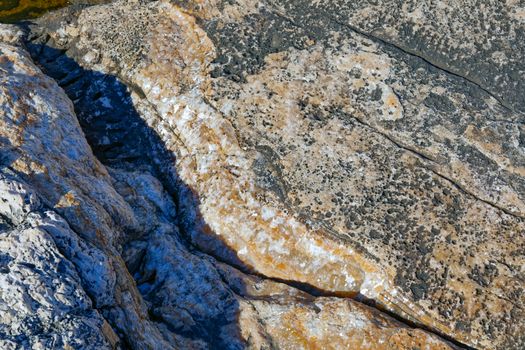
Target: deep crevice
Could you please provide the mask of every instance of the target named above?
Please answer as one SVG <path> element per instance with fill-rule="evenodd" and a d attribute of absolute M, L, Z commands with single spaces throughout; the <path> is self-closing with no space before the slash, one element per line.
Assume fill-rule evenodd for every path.
<path fill-rule="evenodd" d="M 186 243 L 191 250 L 207 255 L 220 262 L 240 270 L 244 273 L 287 285 L 315 297 L 320 296 L 330 297 L 349 298 L 373 308 L 396 319 L 401 323 L 412 328 L 419 328 L 445 339 L 457 346 L 464 349 L 472 349 L 465 345 L 440 332 L 420 324 L 416 324 L 394 313 L 378 307 L 374 301 L 365 299 L 356 293 L 346 295 L 322 290 L 308 284 L 296 281 L 273 278 L 255 273 L 244 266 L 235 264 L 209 252 L 204 252 L 191 242 L 190 235 L 180 223 L 184 218 L 179 217 L 179 222 L 175 224 L 179 229 Z M 113 166 L 117 165 L 129 169 L 144 166 L 139 161 L 145 157 L 158 155 L 156 146 L 148 143 L 140 145 L 145 153 L 140 155 L 126 155 L 125 151 L 132 141 L 124 137 L 111 145 L 116 147 L 100 147 L 101 135 L 91 130 L 94 124 L 83 122 L 82 117 L 90 117 L 81 110 L 77 116 L 84 132 L 90 136 L 89 143 L 95 152 L 95 156 L 101 160 L 103 164 Z M 172 182 L 173 178 L 171 174 L 165 174 L 165 159 L 158 164 L 147 166 L 152 176 L 157 178 L 167 192 L 174 196 L 175 203 L 179 206 L 181 199 L 176 196 L 180 191 L 180 187 L 172 188 L 181 184 L 177 181 Z M 82 81 L 83 77 L 74 77 L 76 78 L 60 82 L 68 94 L 75 96 L 75 108 L 87 108 L 82 105 L 84 96 L 86 92 L 68 91 L 75 84 Z M 432 160 L 416 151 L 398 144 L 387 136 L 383 135 L 399 147 L 411 152 L 428 161 Z M 93 77 L 88 78 L 87 84 L 80 84 L 82 89 L 89 89 L 91 83 L 88 79 L 99 79 L 95 81 L 105 81 L 107 77 L 97 77 L 95 72 Z M 56 61 L 52 60 L 41 62 L 45 71 L 50 69 L 46 65 L 51 63 L 53 69 L 64 68 L 52 64 Z M 91 102 L 99 100 L 103 94 L 99 90 L 89 97 Z M 128 85 L 127 88 L 131 89 L 140 95 L 144 95 L 140 88 Z M 47 49 L 43 48 L 37 51 L 38 55 L 34 58 L 38 63 L 39 55 Z M 60 55 L 54 56 L 55 60 L 66 55 L 64 50 Z M 114 156 L 110 157 L 105 156 L 111 150 Z M 356 121 L 370 128 L 371 127 L 356 119 Z M 56 76 L 61 76 L 59 69 Z M 91 108 L 87 111 L 96 111 Z M 126 342 L 126 338 L 120 341 Z"/>
<path fill-rule="evenodd" d="M 339 293 L 320 289 L 307 283 L 271 277 L 250 270 L 243 266 L 239 266 L 211 253 L 203 252 L 199 248 L 192 244 L 191 246 L 200 253 L 208 256 L 219 262 L 239 270 L 245 274 L 277 283 L 284 284 L 300 291 L 314 298 L 319 297 L 331 297 L 336 298 L 349 299 L 373 309 L 394 319 L 406 327 L 420 329 L 446 340 L 459 349 L 470 350 L 476 350 L 476 348 L 467 345 L 438 330 L 417 322 L 414 322 L 381 306 L 376 300 L 368 298 L 359 293 Z M 223 280 L 224 284 L 225 282 L 228 286 L 228 282 Z"/>

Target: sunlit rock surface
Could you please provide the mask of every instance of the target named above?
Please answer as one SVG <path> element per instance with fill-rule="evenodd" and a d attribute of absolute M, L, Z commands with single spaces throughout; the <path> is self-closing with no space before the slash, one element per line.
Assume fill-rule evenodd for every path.
<path fill-rule="evenodd" d="M 130 100 L 123 93 L 125 85 L 105 75 L 63 64 L 62 68 L 75 75 L 74 81 L 87 83 L 65 91 L 35 65 L 21 43 L 22 32 L 17 27 L 2 25 L 0 48 L 0 144 L 1 150 L 0 189 L 0 348 L 5 349 L 209 349 L 317 348 L 321 347 L 363 349 L 454 349 L 452 345 L 433 334 L 404 324 L 355 300 L 333 297 L 317 297 L 288 285 L 243 273 L 191 247 L 181 234 L 183 216 L 169 187 L 178 189 L 181 184 L 164 185 L 159 170 L 164 164 L 165 178 L 170 179 L 170 162 L 162 163 L 164 153 L 155 147 L 162 147 L 139 125 Z M 101 108 L 98 114 L 88 115 L 87 105 L 78 104 L 93 97 L 95 88 L 94 106 L 115 104 L 126 122 L 130 133 L 145 131 L 135 141 L 159 161 L 148 164 L 144 159 L 133 157 L 136 144 L 120 145 L 118 154 L 110 141 L 126 139 L 119 130 L 102 135 L 98 132 L 99 123 L 85 124 L 88 117 L 108 117 Z M 95 142 L 95 137 L 108 138 L 90 148 L 84 132 Z M 74 105 L 66 94 L 78 93 Z M 110 87 L 105 94 L 97 95 L 96 90 Z M 65 56 L 55 49 L 55 60 Z M 103 129 L 111 129 L 111 119 Z"/>
<path fill-rule="evenodd" d="M 524 28 L 519 2 L 484 4 L 441 1 L 402 6 L 392 2 L 220 1 L 118 1 L 112 4 L 50 14 L 31 26 L 24 43 L 39 66 L 62 87 L 72 103 L 53 81 L 38 71 L 20 48 L 4 45 L 33 74 L 49 84 L 54 96 L 32 96 L 34 79 L 18 78 L 25 88 L 4 91 L 5 101 L 23 101 L 8 94 L 19 93 L 32 103 L 45 102 L 51 113 L 37 105 L 34 117 L 14 123 L 11 110 L 26 110 L 6 104 L 1 122 L 11 171 L 33 190 L 58 229 L 46 229 L 62 258 L 76 267 L 68 288 L 90 296 L 82 307 L 89 314 L 90 336 L 108 346 L 137 348 L 256 348 L 440 349 L 452 347 L 437 336 L 406 326 L 407 322 L 463 344 L 482 349 L 520 349 L 525 346 L 524 301 L 525 204 L 522 70 L 523 51 L 517 38 Z M 0 36 L 6 43 L 18 41 L 13 27 L 1 27 Z M 13 73 L 11 60 L 4 59 L 6 82 Z M 27 334 L 5 322 L 11 334 Z M 377 310 L 394 313 L 404 324 Z M 53 301 L 50 313 L 63 308 Z"/>

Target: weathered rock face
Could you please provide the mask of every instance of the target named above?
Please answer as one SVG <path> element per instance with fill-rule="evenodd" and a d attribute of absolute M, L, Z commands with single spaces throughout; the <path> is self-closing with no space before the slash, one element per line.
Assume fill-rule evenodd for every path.
<path fill-rule="evenodd" d="M 75 241 L 76 235 L 64 220 L 48 209 L 47 205 L 65 208 L 68 197 L 74 202 L 75 198 L 65 187 L 52 198 L 39 196 L 37 188 L 46 183 L 45 192 L 53 191 L 55 183 L 49 180 L 62 161 L 71 163 L 89 160 L 89 149 L 79 129 L 69 100 L 61 93 L 53 80 L 42 75 L 30 60 L 29 55 L 20 49 L 5 43 L 1 43 L 1 76 L 0 99 L 2 106 L 0 113 L 2 168 L 0 177 L 1 199 L 0 213 L 1 233 L 0 243 L 2 255 L 0 328 L 2 336 L 0 340 L 1 347 L 6 349 L 25 348 L 73 347 L 78 348 L 109 348 L 109 341 L 104 334 L 105 329 L 112 335 L 111 329 L 97 311 L 92 308 L 92 302 L 81 286 L 81 279 L 73 263 L 60 253 L 66 239 Z M 18 33 L 8 27 L 2 27 L 2 37 L 4 41 L 17 41 Z M 93 282 L 104 281 L 86 269 L 86 278 L 93 277 Z M 89 268 L 103 270 L 103 265 L 94 264 Z M 62 201 L 56 196 L 65 193 Z M 55 161 L 49 162 L 55 155 L 59 157 Z M 73 167 L 67 170 L 76 171 L 79 167 Z M 109 278 L 103 283 L 112 283 Z M 89 259 L 84 259 L 84 263 L 89 263 Z"/>
<path fill-rule="evenodd" d="M 496 1 L 400 1 L 359 1 L 349 4 L 345 2 L 315 3 L 305 10 L 311 13 L 322 13 L 324 17 L 343 25 L 348 25 L 368 35 L 394 44 L 403 50 L 423 58 L 433 65 L 464 78 L 492 95 L 499 100 L 501 105 L 511 110 L 525 112 L 525 97 L 523 93 L 525 72 L 523 57 L 525 53 L 525 45 L 522 39 L 525 34 L 525 2 L 518 0 Z M 304 5 L 302 1 L 290 1 L 283 5 L 287 12 Z"/>
<path fill-rule="evenodd" d="M 0 348 L 5 349 L 162 349 L 320 348 L 330 342 L 331 348 L 394 349 L 453 349 L 451 345 L 434 335 L 402 324 L 378 311 L 353 300 L 333 297 L 316 297 L 287 285 L 243 273 L 191 248 L 179 233 L 182 215 L 170 192 L 180 188 L 175 182 L 164 187 L 163 181 L 173 180 L 170 174 L 170 155 L 140 121 L 123 84 L 107 75 L 82 69 L 60 51 L 45 48 L 40 53 L 48 64 L 63 60 L 51 73 L 68 72 L 73 78 L 60 81 L 66 92 L 35 66 L 19 40 L 23 33 L 15 27 L 2 25 L 0 48 L 0 144 L 1 150 L 0 189 Z M 92 142 L 94 154 L 81 129 L 81 124 Z M 75 106 L 64 93 L 76 94 Z M 124 133 L 118 122 L 128 123 Z M 121 113 L 118 119 L 108 111 Z M 150 162 L 142 157 L 158 157 Z M 79 111 L 79 122 L 73 109 Z M 141 113 L 148 113 L 145 104 Z"/>
<path fill-rule="evenodd" d="M 23 185 L 15 193 L 34 193 L 35 206 L 7 207 L 0 218 L 24 217 L 31 229 L 43 231 L 54 257 L 37 251 L 36 256 L 52 266 L 62 259 L 73 268 L 55 276 L 73 293 L 84 296 L 82 319 L 53 298 L 39 322 L 50 335 L 71 346 L 85 340 L 74 327 L 88 323 L 89 337 L 106 346 L 140 348 L 326 348 L 400 349 L 452 347 L 436 336 L 404 325 L 352 299 L 370 301 L 392 313 L 463 344 L 483 349 L 521 349 L 525 344 L 524 303 L 525 203 L 522 70 L 523 47 L 519 37 L 525 27 L 516 2 L 485 4 L 485 8 L 445 1 L 412 4 L 284 1 L 280 3 L 241 1 L 118 1 L 112 4 L 53 14 L 32 26 L 26 44 L 35 61 L 64 89 L 72 105 L 52 80 L 36 69 L 19 46 L 4 44 L 5 104 L 0 122 L 8 175 Z M 28 323 L 18 316 L 4 324 L 12 342 L 23 336 L 30 345 L 40 341 L 15 325 Z M 66 313 L 71 340 L 57 333 L 50 319 Z M 28 242 L 7 253 L 24 263 L 24 252 L 35 250 Z M 4 220 L 12 237 L 25 237 L 16 220 Z M 5 42 L 17 43 L 19 35 L 6 26 L 0 33 Z M 22 308 L 24 297 L 15 294 L 10 304 Z M 83 299 L 68 297 L 66 306 Z M 307 293 L 324 294 L 339 297 L 315 297 Z"/>

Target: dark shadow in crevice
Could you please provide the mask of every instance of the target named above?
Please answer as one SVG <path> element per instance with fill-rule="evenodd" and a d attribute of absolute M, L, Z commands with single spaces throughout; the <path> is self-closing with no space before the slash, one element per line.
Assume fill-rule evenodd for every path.
<path fill-rule="evenodd" d="M 68 56 L 66 51 L 51 47 L 44 38 L 36 38 L 28 39 L 26 46 L 36 64 L 42 69 L 44 73 L 57 81 L 73 103 L 78 121 L 95 156 L 106 166 L 124 171 L 145 173 L 153 176 L 161 182 L 166 192 L 170 194 L 177 206 L 178 221 L 173 224 L 183 233 L 192 230 L 210 230 L 199 213 L 199 200 L 194 191 L 180 180 L 175 171 L 175 156 L 167 149 L 157 133 L 147 125 L 133 105 L 129 88 L 114 76 L 82 68 L 76 61 Z M 228 304 L 228 309 L 214 319 L 201 319 L 198 314 L 194 315 L 195 324 L 188 329 L 175 329 L 153 309 L 149 309 L 150 321 L 163 323 L 172 332 L 188 339 L 203 341 L 212 349 L 239 349 L 244 347 L 223 337 L 221 326 L 232 324 L 231 315 L 232 308 L 238 316 L 240 306 Z M 213 253 L 227 258 L 228 262 L 245 270 L 249 269 L 242 265 L 234 252 L 225 245 L 219 246 L 215 242 L 209 246 L 220 250 Z M 111 324 L 122 340 L 121 346 L 129 347 L 129 339 L 118 324 Z M 178 238 L 189 252 L 199 250 L 189 241 L 189 234 L 183 234 Z M 141 237 L 134 232 L 127 235 L 133 239 L 143 239 L 148 237 Z M 236 329 L 237 338 L 241 340 L 240 329 Z M 134 241 L 120 242 L 125 247 Z M 182 216 L 192 220 L 179 220 Z M 200 275 L 194 278 L 204 277 Z"/>
<path fill-rule="evenodd" d="M 175 168 L 176 159 L 156 132 L 146 124 L 132 103 L 130 88 L 114 76 L 82 68 L 75 60 L 69 57 L 66 50 L 56 49 L 46 42 L 47 38 L 37 37 L 29 40 L 26 45 L 36 63 L 41 67 L 45 74 L 55 79 L 73 102 L 77 118 L 96 157 L 106 166 L 130 172 L 138 171 L 149 174 L 158 179 L 177 204 L 177 220 L 175 224 L 182 234 L 180 238 L 188 252 L 204 252 L 219 261 L 235 267 L 244 272 L 268 279 L 256 273 L 238 259 L 237 254 L 215 235 L 203 219 L 199 211 L 199 196 L 178 177 Z M 170 326 L 168 321 L 157 311 L 150 308 L 149 313 L 151 321 L 162 323 L 173 333 L 191 339 L 204 341 L 213 349 L 239 349 L 238 345 L 233 344 L 221 336 L 221 326 L 233 323 L 226 310 L 221 317 L 203 320 L 195 316 L 196 324 L 189 329 L 179 329 Z M 294 281 L 272 279 L 273 281 L 287 284 L 314 296 L 330 296 L 354 298 L 377 309 L 373 301 L 360 299 L 358 295 L 341 295 L 322 290 L 310 285 Z M 382 311 L 409 326 L 423 328 L 389 312 Z M 199 237 L 199 247 L 195 246 L 191 241 L 195 234 Z M 240 295 L 246 294 L 247 287 L 242 285 Z M 460 347 L 466 347 L 449 338 L 447 339 Z M 124 343 L 128 342 L 125 334 L 120 333 Z M 119 332 L 119 324 L 112 324 L 113 328 Z M 236 330 L 239 339 L 242 339 L 238 326 Z M 137 266 L 127 267 L 131 270 L 137 270 Z M 235 304 L 236 314 L 239 310 L 239 305 Z M 124 247 L 133 242 L 123 242 Z M 136 91 L 139 95 L 143 95 L 142 91 Z M 201 239 L 206 238 L 208 245 Z M 151 279 L 144 279 L 149 283 Z"/>

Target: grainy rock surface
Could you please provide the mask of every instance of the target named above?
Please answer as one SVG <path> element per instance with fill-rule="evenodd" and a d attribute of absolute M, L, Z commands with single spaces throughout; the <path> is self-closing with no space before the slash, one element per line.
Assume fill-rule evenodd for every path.
<path fill-rule="evenodd" d="M 520 349 L 524 347 L 525 162 L 523 74 L 523 5 L 518 2 L 435 2 L 357 1 L 204 1 L 122 1 L 81 9 L 74 7 L 50 14 L 27 27 L 0 26 L 1 76 L 0 144 L 2 148 L 0 189 L 1 266 L 6 266 L 1 290 L 0 341 L 11 347 L 172 349 L 176 348 L 252 348 L 445 349 L 463 345 L 483 349 Z M 393 320 L 385 311 L 405 322 Z"/>
<path fill-rule="evenodd" d="M 43 74 L 35 65 L 21 43 L 22 32 L 16 27 L 1 25 L 0 72 L 0 144 L 2 152 L 0 178 L 0 346 L 4 349 L 206 349 L 318 348 L 328 343 L 333 348 L 346 347 L 368 349 L 411 349 L 416 346 L 431 349 L 453 349 L 451 345 L 435 335 L 405 325 L 378 311 L 353 300 L 330 297 L 317 297 L 280 283 L 245 274 L 193 249 L 179 234 L 181 216 L 169 188 L 179 188 L 170 174 L 170 156 L 141 122 L 123 84 L 107 75 L 82 69 L 60 51 L 46 48 L 48 63 L 65 60 L 49 72 L 74 74 L 74 78 L 60 81 L 65 87 L 65 93 L 53 79 Z M 92 142 L 94 154 L 82 131 L 81 124 Z M 76 94 L 75 106 L 64 93 Z M 159 178 L 175 182 L 165 188 Z M 339 336 L 332 340 L 336 328 Z"/>

